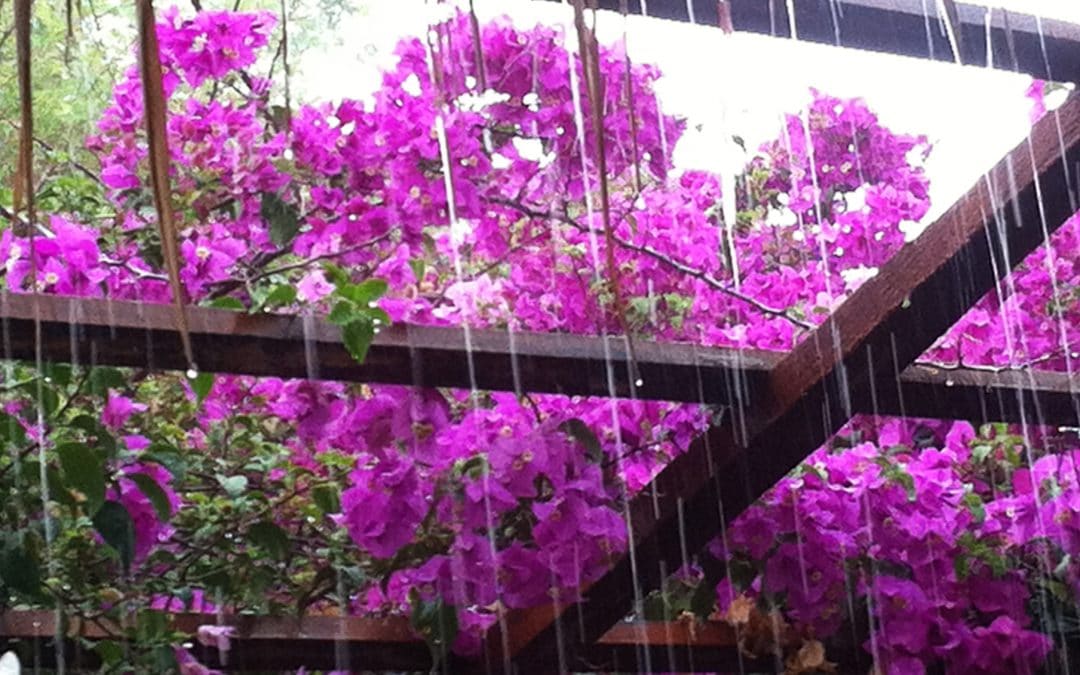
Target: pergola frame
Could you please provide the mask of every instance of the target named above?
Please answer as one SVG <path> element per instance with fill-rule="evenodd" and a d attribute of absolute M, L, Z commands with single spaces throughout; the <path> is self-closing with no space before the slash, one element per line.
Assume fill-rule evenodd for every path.
<path fill-rule="evenodd" d="M 1039 122 L 1027 138 L 917 239 L 907 245 L 792 351 L 784 355 L 635 341 L 636 367 L 646 386 L 635 388 L 625 339 L 406 326 L 393 327 L 377 337 L 365 365 L 356 364 L 340 344 L 336 329 L 321 321 L 192 307 L 188 311 L 194 348 L 202 370 L 256 375 L 586 395 L 608 395 L 610 375 L 618 395 L 727 405 L 731 411 L 627 505 L 632 532 L 631 551 L 571 604 L 510 613 L 490 631 L 483 659 L 453 664 L 455 672 L 551 672 L 557 669 L 737 669 L 741 663 L 734 632 L 714 625 L 695 635 L 682 624 L 623 623 L 635 607 L 634 584 L 656 589 L 668 574 L 693 559 L 711 538 L 857 413 L 1036 422 L 1061 426 L 1080 426 L 1080 399 L 1069 375 L 1028 371 L 941 370 L 911 364 L 981 297 L 1076 211 L 1080 152 L 1080 99 L 1074 98 Z M 1005 68 L 1063 80 L 1080 78 L 1080 27 L 1013 14 L 986 17 L 963 5 L 944 20 L 958 38 L 940 44 L 938 27 L 913 29 L 913 18 L 923 25 L 922 0 L 795 0 L 798 39 L 955 61 L 950 45 L 957 44 L 961 62 Z M 45 360 L 164 369 L 187 368 L 171 308 L 117 301 L 6 294 L 0 297 L 1 356 L 20 359 L 34 355 L 34 323 L 41 321 Z M 405 620 L 313 617 L 301 619 L 224 617 L 239 630 L 227 668 L 335 667 L 342 652 L 365 670 L 431 667 L 424 644 L 410 637 Z M 790 28 L 784 0 L 652 0 L 648 9 L 670 18 L 693 6 L 697 22 L 718 21 L 725 28 L 787 36 Z M 49 640 L 55 633 L 50 614 L 0 614 L 0 644 L 14 640 Z M 176 626 L 192 630 L 219 617 L 177 615 Z M 72 631 L 92 639 L 108 635 L 102 627 L 83 626 Z M 318 372 L 309 372 L 305 351 L 306 342 L 315 345 Z M 213 650 L 201 650 L 211 664 L 218 659 Z M 882 39 L 882 24 L 893 38 Z"/>

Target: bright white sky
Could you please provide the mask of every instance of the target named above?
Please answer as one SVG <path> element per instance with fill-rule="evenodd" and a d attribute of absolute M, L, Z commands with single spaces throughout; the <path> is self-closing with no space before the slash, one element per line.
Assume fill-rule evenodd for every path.
<path fill-rule="evenodd" d="M 676 149 L 675 163 L 681 167 L 728 171 L 743 164 L 743 152 L 729 139 L 737 133 L 752 147 L 777 134 L 780 114 L 798 110 L 807 100 L 810 86 L 841 97 L 862 97 L 894 131 L 927 134 L 935 148 L 926 166 L 931 178 L 933 209 L 923 223 L 928 223 L 979 179 L 981 174 L 1021 140 L 1029 127 L 1028 78 L 1002 72 L 794 42 L 747 34 L 725 35 L 715 28 L 632 16 L 625 25 L 633 59 L 658 64 L 666 75 L 658 89 L 663 109 L 687 118 L 690 129 Z M 396 0 L 392 2 L 371 2 L 339 26 L 337 33 L 298 64 L 297 86 L 306 100 L 365 96 L 379 84 L 379 64 L 385 64 L 398 36 L 426 32 L 429 11 L 422 0 Z M 570 7 L 531 0 L 474 0 L 481 19 L 507 13 L 520 25 L 563 23 L 572 36 Z M 1001 0 L 997 5 L 1080 23 L 1080 0 Z M 603 42 L 621 38 L 625 23 L 618 14 L 600 13 L 598 31 Z"/>

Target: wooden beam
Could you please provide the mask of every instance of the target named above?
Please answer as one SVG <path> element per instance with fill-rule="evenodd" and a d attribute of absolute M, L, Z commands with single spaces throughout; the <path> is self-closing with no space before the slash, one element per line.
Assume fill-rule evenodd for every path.
<path fill-rule="evenodd" d="M 946 369 L 923 365 L 912 365 L 903 372 L 899 386 L 881 387 L 877 401 L 861 400 L 856 407 L 859 412 L 893 416 L 967 420 L 977 423 L 990 422 L 1028 423 L 1051 426 L 1080 427 L 1080 374 L 1031 370 L 1008 370 L 998 372 L 968 369 Z"/>
<path fill-rule="evenodd" d="M 170 629 L 191 636 L 189 649 L 205 666 L 233 671 L 298 669 L 333 669 L 429 671 L 432 667 L 429 648 L 413 634 L 405 617 L 378 618 L 313 616 L 300 618 L 178 613 L 170 615 Z M 645 672 L 640 658 L 646 651 L 652 654 L 651 662 L 669 670 L 738 670 L 740 663 L 757 671 L 776 671 L 773 661 L 739 656 L 737 632 L 725 623 L 692 624 L 684 622 L 622 622 L 611 629 L 573 666 L 576 670 L 632 672 Z M 54 612 L 45 610 L 8 611 L 0 614 L 0 652 L 11 648 L 19 654 L 25 668 L 52 665 L 56 624 Z M 72 622 L 64 635 L 71 640 L 65 645 L 70 657 L 69 666 L 92 668 L 99 665 L 95 652 L 79 648 L 76 637 L 92 643 L 101 640 L 122 640 L 124 629 L 112 623 Z M 229 653 L 224 660 L 216 648 L 204 646 L 195 639 L 200 626 L 223 625 L 235 628 Z M 460 659 L 453 664 L 454 669 L 478 671 L 477 665 Z"/>
<path fill-rule="evenodd" d="M 958 61 L 943 20 L 938 17 L 937 0 L 794 0 L 795 33 L 799 41 L 954 63 Z M 957 43 L 961 64 L 1025 73 L 1044 80 L 1075 81 L 1080 78 L 1080 26 L 1066 22 L 1040 18 L 1034 15 L 994 8 L 987 26 L 987 7 L 972 3 L 956 3 Z M 648 16 L 733 29 L 737 31 L 787 38 L 792 36 L 787 0 L 648 0 L 628 0 L 628 13 L 640 15 L 645 3 Z M 623 0 L 599 0 L 599 8 L 620 11 Z M 987 49 L 988 32 L 991 48 Z"/>
<path fill-rule="evenodd" d="M 342 345 L 338 328 L 319 319 L 191 307 L 187 311 L 196 362 L 205 371 L 291 378 L 311 377 L 332 380 L 455 388 L 609 396 L 609 368 L 615 396 L 719 404 L 756 400 L 767 384 L 768 369 L 779 359 L 774 353 L 635 341 L 634 351 L 643 386 L 633 386 L 626 341 L 622 338 L 475 330 L 467 333 L 460 328 L 395 325 L 378 334 L 363 366 L 355 362 Z M 0 358 L 32 359 L 34 355 L 34 317 L 38 312 L 43 323 L 44 357 L 48 361 L 179 370 L 188 368 L 170 306 L 107 300 L 7 293 L 0 296 Z"/>
<path fill-rule="evenodd" d="M 587 672 L 758 672 L 783 672 L 782 662 L 771 658 L 751 658 L 739 652 L 737 631 L 727 624 L 712 622 L 701 624 L 675 621 L 671 622 L 622 622 L 612 627 L 597 643 L 586 650 L 572 666 L 575 670 Z"/>
<path fill-rule="evenodd" d="M 1075 212 L 1075 191 L 1071 172 L 1080 156 L 1080 98 L 1072 97 L 1059 112 L 1041 119 L 1030 135 L 917 239 L 904 247 L 772 370 L 772 408 L 755 411 L 760 422 L 735 415 L 708 433 L 660 473 L 654 490 L 646 490 L 629 504 L 633 541 L 631 551 L 597 582 L 582 592 L 576 602 L 553 609 L 554 620 L 539 631 L 531 624 L 507 638 L 517 663 L 531 665 L 576 653 L 635 608 L 636 591 L 658 587 L 665 577 L 703 548 L 712 537 L 820 445 L 854 413 L 853 401 L 876 400 L 878 382 L 904 370 L 994 285 L 998 273 L 1007 272 Z"/>
<path fill-rule="evenodd" d="M 212 614 L 179 613 L 172 616 L 171 627 L 178 632 L 194 636 L 201 625 L 229 625 L 237 630 L 227 657 L 224 662 L 217 650 L 190 640 L 191 650 L 204 665 L 231 670 L 294 670 L 302 666 L 312 669 L 348 669 L 406 671 L 429 671 L 432 665 L 430 652 L 425 643 L 412 635 L 407 618 L 395 617 L 383 619 L 320 616 L 292 617 L 263 617 L 226 615 L 220 618 Z M 54 654 L 53 640 L 56 633 L 55 613 L 48 611 L 8 611 L 0 615 L 0 649 L 13 649 L 19 654 L 25 669 L 34 666 L 34 658 L 40 659 L 42 667 L 51 664 Z M 80 637 L 92 642 L 107 639 L 119 639 L 125 632 L 114 624 L 74 623 L 64 634 L 71 638 Z M 79 646 L 78 640 L 65 640 L 69 667 L 92 668 L 99 664 L 96 654 Z"/>

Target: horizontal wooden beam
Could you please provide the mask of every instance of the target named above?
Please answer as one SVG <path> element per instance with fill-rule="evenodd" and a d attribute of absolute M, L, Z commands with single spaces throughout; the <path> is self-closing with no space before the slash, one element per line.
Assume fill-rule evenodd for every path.
<path fill-rule="evenodd" d="M 409 671 L 429 671 L 432 665 L 430 652 L 425 643 L 413 636 L 407 619 L 400 617 L 380 619 L 320 616 L 292 617 L 218 616 L 211 614 L 179 613 L 171 616 L 171 629 L 194 637 L 201 625 L 232 625 L 236 631 L 225 659 L 215 648 L 203 646 L 194 639 L 189 642 L 190 650 L 206 666 L 231 670 L 294 670 L 302 666 L 312 669 L 341 669 Z M 0 614 L 0 649 L 13 649 L 19 654 L 25 668 L 32 666 L 36 657 L 44 667 L 54 661 L 55 614 L 50 611 L 8 611 Z M 64 634 L 68 638 L 80 637 L 92 642 L 107 639 L 119 639 L 124 633 L 121 627 L 108 623 L 74 622 Z M 86 650 L 79 651 L 78 640 L 64 640 L 69 666 L 93 668 L 99 664 L 95 653 Z"/>
<path fill-rule="evenodd" d="M 795 35 L 799 41 L 954 63 L 958 59 L 944 23 L 937 13 L 938 0 L 793 0 Z M 987 19 L 987 7 L 978 4 L 956 3 L 956 36 L 960 62 L 967 65 L 1025 73 L 1044 80 L 1073 81 L 1080 79 L 1080 25 L 994 8 Z M 722 27 L 736 31 L 791 38 L 792 32 L 787 0 L 628 0 L 630 14 L 642 14 L 642 5 L 646 6 L 648 16 Z M 619 12 L 623 0 L 600 0 L 599 7 Z"/>
<path fill-rule="evenodd" d="M 876 401 L 863 398 L 856 407 L 859 412 L 893 416 L 967 420 L 974 422 L 1024 422 L 1042 425 L 1080 427 L 1080 374 L 1031 370 L 1007 370 L 998 372 L 972 369 L 948 369 L 925 365 L 913 365 L 903 372 L 898 387 L 882 387 Z"/>
<path fill-rule="evenodd" d="M 529 333 L 394 324 L 377 335 L 364 364 L 357 364 L 342 345 L 338 328 L 320 319 L 190 307 L 189 322 L 198 367 L 210 372 L 438 387 L 601 396 L 631 397 L 715 404 L 757 401 L 767 387 L 768 370 L 779 358 L 773 353 L 634 341 L 635 370 L 630 367 L 630 353 L 625 338 Z M 176 370 L 187 369 L 171 306 L 96 299 L 6 293 L 0 296 L 0 358 L 33 360 L 35 352 L 33 323 L 36 315 L 42 320 L 44 358 L 49 361 Z"/>
<path fill-rule="evenodd" d="M 740 409 L 661 471 L 654 485 L 629 503 L 633 539 L 632 550 L 573 603 L 559 608 L 552 622 L 539 631 L 530 625 L 509 640 L 518 663 L 534 663 L 590 645 L 609 627 L 633 610 L 641 589 L 657 588 L 666 576 L 688 562 L 726 525 L 825 441 L 855 412 L 854 401 L 876 400 L 879 387 L 904 370 L 1005 274 L 1075 212 L 1076 194 L 1072 171 L 1080 157 L 1080 99 L 1072 97 L 1061 109 L 1040 121 L 1026 139 L 918 238 L 901 249 L 772 370 L 772 409 L 755 410 L 755 418 L 739 417 Z"/>
<path fill-rule="evenodd" d="M 431 655 L 426 645 L 413 634 L 405 617 L 376 618 L 319 616 L 283 617 L 179 613 L 171 615 L 170 629 L 189 636 L 188 648 L 205 666 L 234 671 L 282 670 L 303 667 L 314 669 L 425 671 L 431 670 Z M 680 671 L 737 670 L 740 663 L 757 671 L 776 671 L 772 661 L 739 656 L 737 632 L 725 623 L 649 622 L 623 623 L 615 626 L 572 666 L 576 670 L 632 672 L 653 672 L 657 668 Z M 8 611 L 0 614 L 0 650 L 13 649 L 20 655 L 24 668 L 50 665 L 54 662 L 55 613 L 43 610 Z M 71 640 L 65 646 L 70 666 L 97 667 L 97 655 L 87 650 L 79 652 L 75 637 L 91 642 L 122 637 L 124 629 L 109 622 L 97 623 L 72 621 L 64 635 Z M 231 626 L 236 630 L 224 660 L 216 648 L 202 645 L 195 638 L 200 626 Z M 486 672 L 478 663 L 460 660 L 452 664 L 456 671 Z"/>

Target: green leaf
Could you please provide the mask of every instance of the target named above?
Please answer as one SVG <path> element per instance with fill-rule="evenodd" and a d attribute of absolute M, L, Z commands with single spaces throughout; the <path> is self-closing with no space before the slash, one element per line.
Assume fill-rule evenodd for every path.
<path fill-rule="evenodd" d="M 990 455 L 993 449 L 993 446 L 986 444 L 977 444 L 972 449 L 972 458 L 975 463 L 980 463 L 986 460 Z"/>
<path fill-rule="evenodd" d="M 981 525 L 985 519 L 986 515 L 985 507 L 983 502 L 979 495 L 977 494 L 969 487 L 964 496 L 964 502 L 974 518 L 974 525 Z"/>
<path fill-rule="evenodd" d="M 314 502 L 324 514 L 335 514 L 341 512 L 340 496 L 338 488 L 332 485 L 320 485 L 312 489 L 312 498 Z"/>
<path fill-rule="evenodd" d="M 58 394 L 53 388 L 43 387 L 40 392 L 40 400 L 43 411 L 46 417 L 51 417 L 60 406 L 60 399 Z M 36 393 L 34 398 L 37 399 Z"/>
<path fill-rule="evenodd" d="M 392 322 L 389 314 L 379 307 L 375 307 L 373 308 L 368 308 L 365 313 L 372 320 L 375 325 L 389 326 Z"/>
<path fill-rule="evenodd" d="M 362 308 L 368 308 L 370 304 L 384 295 L 388 291 L 388 286 L 387 282 L 381 279 L 368 279 L 359 284 L 347 284 L 343 285 L 337 289 L 339 295 L 350 300 L 358 305 Z"/>
<path fill-rule="evenodd" d="M 175 651 L 172 647 L 163 645 L 154 648 L 152 652 L 153 671 L 161 673 L 172 672 L 176 672 L 178 665 Z"/>
<path fill-rule="evenodd" d="M 0 440 L 13 445 L 20 446 L 26 445 L 28 441 L 25 431 L 20 423 L 14 416 L 0 412 Z"/>
<path fill-rule="evenodd" d="M 145 474 L 137 473 L 131 473 L 126 476 L 134 482 L 139 489 L 150 502 L 154 509 L 159 519 L 164 522 L 169 520 L 172 514 L 172 507 L 168 497 L 163 488 L 151 477 Z"/>
<path fill-rule="evenodd" d="M 336 287 L 341 287 L 351 283 L 351 278 L 347 272 L 341 267 L 333 263 L 324 263 L 324 271 L 329 281 Z"/>
<path fill-rule="evenodd" d="M 143 454 L 142 459 L 154 462 L 166 468 L 174 478 L 178 480 L 183 478 L 186 472 L 187 466 L 187 462 L 180 451 L 176 448 L 164 442 L 154 442 L 150 446 Z"/>
<path fill-rule="evenodd" d="M 66 486 L 62 478 L 59 470 L 54 466 L 49 465 L 46 471 L 47 473 L 46 478 L 50 496 L 52 500 L 70 508 L 76 508 L 78 504 L 70 490 Z"/>
<path fill-rule="evenodd" d="M 193 378 L 187 378 L 188 382 L 196 396 L 199 404 L 203 401 L 210 392 L 214 382 L 214 377 L 213 373 L 207 372 L 200 372 Z"/>
<path fill-rule="evenodd" d="M 263 193 L 260 206 L 260 215 L 269 227 L 271 241 L 280 248 L 290 243 L 299 231 L 299 214 L 295 206 L 286 202 L 279 196 L 273 193 Z"/>
<path fill-rule="evenodd" d="M 673 618 L 667 602 L 664 595 L 660 591 L 655 591 L 647 596 L 644 600 L 642 608 L 642 612 L 643 618 L 647 621 L 667 621 Z"/>
<path fill-rule="evenodd" d="M 242 301 L 236 298 L 228 296 L 224 296 L 215 299 L 206 305 L 213 308 L 239 311 L 245 311 L 246 308 Z"/>
<path fill-rule="evenodd" d="M 353 321 L 345 325 L 342 329 L 342 336 L 345 347 L 356 361 L 362 364 L 366 358 L 367 353 L 375 334 L 374 323 L 365 317 Z"/>
<path fill-rule="evenodd" d="M 235 498 L 241 496 L 247 488 L 248 484 L 248 479 L 242 475 L 235 475 L 226 478 L 222 477 L 218 480 L 228 495 Z"/>
<path fill-rule="evenodd" d="M 124 659 L 124 650 L 118 641 L 107 640 L 98 642 L 93 648 L 101 660 L 103 665 L 108 666 L 119 664 Z"/>
<path fill-rule="evenodd" d="M 272 288 L 268 294 L 252 309 L 252 313 L 268 308 L 281 307 L 293 304 L 297 298 L 297 290 L 295 286 L 288 284 L 281 284 Z"/>
<path fill-rule="evenodd" d="M 134 524 L 128 511 L 120 502 L 109 500 L 104 502 L 92 520 L 95 528 L 105 542 L 117 552 L 125 571 L 129 570 L 134 558 L 135 542 Z"/>
<path fill-rule="evenodd" d="M 94 439 L 96 446 L 100 448 L 103 453 L 103 458 L 116 456 L 117 448 L 116 440 L 106 427 L 100 422 L 98 418 L 88 414 L 82 414 L 73 419 L 70 423 L 72 427 L 80 429 L 86 433 L 88 437 Z"/>
<path fill-rule="evenodd" d="M 60 464 L 62 477 L 66 486 L 81 493 L 85 500 L 85 511 L 89 514 L 95 514 L 103 504 L 105 497 L 106 485 L 104 463 L 89 447 L 81 443 L 65 443 L 55 448 Z"/>
<path fill-rule="evenodd" d="M 604 456 L 603 450 L 599 441 L 591 429 L 580 419 L 573 418 L 561 423 L 558 428 L 584 447 L 590 460 L 595 463 L 602 463 Z"/>
<path fill-rule="evenodd" d="M 359 309 L 351 301 L 345 300 L 337 301 L 327 317 L 327 321 L 332 324 L 340 326 L 344 326 L 356 319 L 358 316 L 362 316 Z"/>
<path fill-rule="evenodd" d="M 136 636 L 139 642 L 152 643 L 167 636 L 169 631 L 169 620 L 167 615 L 161 611 L 149 609 L 143 609 L 138 612 L 136 619 Z"/>
<path fill-rule="evenodd" d="M 417 282 L 419 282 L 424 278 L 426 270 L 426 265 L 424 259 L 420 258 L 414 258 L 409 261 L 409 264 L 412 271 Z"/>
<path fill-rule="evenodd" d="M 0 578 L 6 587 L 19 593 L 29 596 L 36 596 L 41 590 L 41 575 L 38 561 L 21 545 L 12 545 L 5 548 L 0 555 Z"/>
<path fill-rule="evenodd" d="M 703 581 L 697 585 L 690 601 L 690 609 L 695 616 L 706 620 L 712 613 L 716 606 L 717 595 L 714 587 Z"/>
<path fill-rule="evenodd" d="M 290 541 L 284 530 L 274 523 L 269 521 L 262 521 L 252 526 L 248 531 L 248 537 L 252 543 L 262 549 L 272 557 L 278 560 L 284 560 L 288 556 L 290 549 Z"/>
<path fill-rule="evenodd" d="M 65 387 L 71 383 L 72 377 L 72 365 L 64 363 L 46 363 L 43 368 L 43 373 L 46 378 L 47 383 L 62 387 Z"/>
<path fill-rule="evenodd" d="M 421 599 L 419 594 L 414 588 L 410 595 L 410 602 L 412 606 L 411 625 L 425 640 L 432 652 L 433 658 L 437 665 L 446 657 L 449 647 L 456 637 L 459 628 L 457 615 L 454 607 L 443 602 L 441 598 L 433 601 L 428 601 Z"/>

